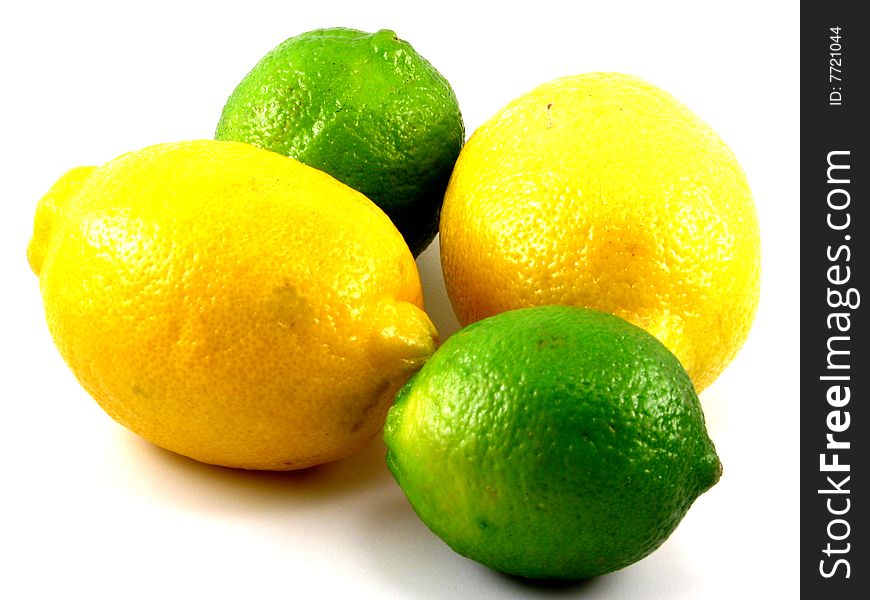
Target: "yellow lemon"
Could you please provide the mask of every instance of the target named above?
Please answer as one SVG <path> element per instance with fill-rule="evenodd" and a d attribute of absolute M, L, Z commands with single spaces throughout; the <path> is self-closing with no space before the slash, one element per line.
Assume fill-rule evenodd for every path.
<path fill-rule="evenodd" d="M 710 127 L 668 93 L 640 79 L 618 73 L 594 73 L 553 80 L 512 101 L 475 132 L 462 151 L 448 187 L 441 215 L 441 250 L 446 288 L 461 325 L 511 309 L 548 304 L 577 305 L 611 312 L 648 330 L 677 356 L 700 392 L 717 378 L 745 341 L 755 314 L 760 288 L 760 240 L 756 212 L 746 177 L 731 151 Z"/>
<path fill-rule="evenodd" d="M 98 167 L 76 168 L 60 179 L 39 203 L 28 259 L 39 280 L 49 329 L 62 355 L 81 383 L 111 417 L 155 444 L 203 462 L 254 469 L 296 469 L 350 455 L 379 432 L 396 391 L 436 348 L 436 332 L 422 309 L 421 285 L 412 254 L 387 216 L 364 196 L 320 171 L 283 156 L 242 143 L 203 140 L 160 145 L 129 153 Z"/>

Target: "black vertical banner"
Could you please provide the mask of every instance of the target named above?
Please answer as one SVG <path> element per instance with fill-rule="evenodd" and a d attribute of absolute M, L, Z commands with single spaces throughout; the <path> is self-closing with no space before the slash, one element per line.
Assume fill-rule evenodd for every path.
<path fill-rule="evenodd" d="M 870 137 L 870 98 L 867 93 L 870 68 L 867 51 L 870 23 L 857 14 L 862 3 L 815 2 L 801 5 L 801 159 L 800 170 L 801 194 L 801 414 L 801 592 L 807 598 L 853 599 L 870 597 L 870 534 L 868 530 L 870 463 L 870 337 L 870 290 L 867 285 L 870 262 L 867 251 L 870 223 L 868 188 Z"/>

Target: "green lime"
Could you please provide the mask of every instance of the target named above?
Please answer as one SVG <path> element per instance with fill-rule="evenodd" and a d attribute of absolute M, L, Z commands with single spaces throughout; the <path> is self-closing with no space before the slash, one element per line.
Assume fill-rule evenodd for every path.
<path fill-rule="evenodd" d="M 367 196 L 389 215 L 415 256 L 425 249 L 437 233 L 439 213 L 446 187 L 465 138 L 464 125 L 454 92 L 445 78 L 407 42 L 388 29 L 370 33 L 344 28 L 331 28 L 311 31 L 286 40 L 266 55 L 238 85 L 225 105 L 216 132 L 216 139 L 240 141 L 283 154 L 324 171 Z"/>
<path fill-rule="evenodd" d="M 387 464 L 416 512 L 428 527 L 457 552 L 500 571 L 532 578 L 588 578 L 626 567 L 654 551 L 673 532 L 696 498 L 718 481 L 722 467 L 706 431 L 703 413 L 691 381 L 675 357 L 650 334 L 620 318 L 604 312 L 566 306 L 545 306 L 505 312 L 476 323 L 450 337 L 399 393 L 386 421 Z"/>

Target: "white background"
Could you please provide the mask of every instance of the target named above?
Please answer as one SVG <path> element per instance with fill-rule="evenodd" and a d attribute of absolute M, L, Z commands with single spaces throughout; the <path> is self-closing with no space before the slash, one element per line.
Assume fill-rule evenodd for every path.
<path fill-rule="evenodd" d="M 0 365 L 3 385 L 0 409 L 0 597 L 194 598 L 536 598 L 561 597 L 646 599 L 791 598 L 798 597 L 799 158 L 799 18 L 797 2 L 526 2 L 522 3 L 384 2 L 245 2 L 228 3 L 10 3 L 0 16 L 2 217 Z M 716 128 L 740 159 L 756 197 L 763 237 L 763 290 L 754 330 L 737 359 L 702 397 L 710 430 L 726 470 L 720 483 L 698 500 L 673 536 L 655 554 L 622 571 L 584 583 L 545 587 L 500 575 L 455 554 L 419 522 L 383 464 L 384 447 L 379 440 L 347 461 L 295 473 L 249 473 L 202 465 L 155 448 L 112 422 L 80 388 L 52 345 L 44 320 L 37 284 L 24 259 L 36 202 L 56 178 L 72 166 L 104 162 L 123 152 L 159 142 L 211 137 L 226 96 L 262 55 L 286 38 L 324 25 L 396 30 L 447 77 L 458 95 L 469 135 L 503 104 L 540 83 L 562 75 L 611 69 L 639 75 L 670 91 Z M 419 259 L 429 310 L 445 339 L 457 327 L 443 291 L 436 244 Z"/>

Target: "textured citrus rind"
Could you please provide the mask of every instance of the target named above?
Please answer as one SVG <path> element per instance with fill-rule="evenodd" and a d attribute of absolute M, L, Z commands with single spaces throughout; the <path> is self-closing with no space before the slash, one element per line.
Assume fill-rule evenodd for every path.
<path fill-rule="evenodd" d="M 760 237 L 755 207 L 745 175 L 730 150 L 709 126 L 666 92 L 638 78 L 614 73 L 595 73 L 558 79 L 543 85 L 509 103 L 473 134 L 458 159 L 442 208 L 440 246 L 446 288 L 461 325 L 510 309 L 547 304 L 566 304 L 591 307 L 617 314 L 650 331 L 680 358 L 699 392 L 713 382 L 736 354 L 749 333 L 758 302 L 760 286 Z"/>
<path fill-rule="evenodd" d="M 348 455 L 377 434 L 396 390 L 435 349 L 436 332 L 422 309 L 422 290 L 413 257 L 386 215 L 362 195 L 325 174 L 286 157 L 241 143 L 203 140 L 156 146 L 130 153 L 89 171 L 86 178 L 65 178 L 42 201 L 61 210 L 38 209 L 35 236 L 31 246 L 39 279 L 48 325 L 59 350 L 83 386 L 115 420 L 162 447 L 208 463 L 256 469 L 297 469 Z"/>
<path fill-rule="evenodd" d="M 549 306 L 509 311 L 477 322 L 449 338 L 400 392 L 386 422 L 387 464 L 420 518 L 453 549 L 496 570 L 534 578 L 588 578 L 616 570 L 643 558 L 667 539 L 696 498 L 719 480 L 721 465 L 704 426 L 704 416 L 691 382 L 675 357 L 650 334 L 611 314 L 571 307 Z"/>

